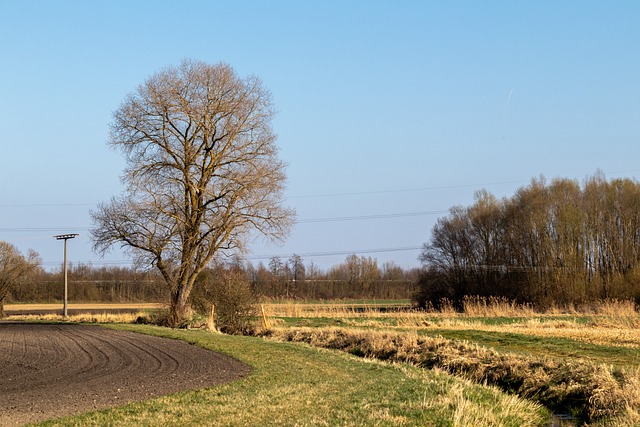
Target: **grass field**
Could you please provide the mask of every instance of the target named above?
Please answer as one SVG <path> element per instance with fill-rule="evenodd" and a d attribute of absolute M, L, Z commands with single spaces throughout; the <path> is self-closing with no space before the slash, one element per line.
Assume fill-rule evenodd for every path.
<path fill-rule="evenodd" d="M 414 365 L 441 369 L 479 382 L 498 385 L 504 390 L 540 402 L 555 412 L 572 414 L 576 424 L 585 423 L 604 425 L 640 425 L 640 373 L 637 367 L 640 360 L 640 321 L 633 302 L 607 301 L 582 307 L 552 308 L 542 314 L 527 307 L 499 300 L 476 299 L 465 302 L 465 312 L 458 312 L 446 307 L 443 311 L 420 312 L 377 312 L 373 309 L 363 311 L 342 308 L 338 305 L 311 309 L 303 304 L 299 309 L 290 303 L 270 307 L 275 327 L 271 334 L 278 339 L 303 342 L 385 360 L 408 362 Z"/>
<path fill-rule="evenodd" d="M 111 325 L 115 328 L 186 340 L 191 343 L 230 355 L 252 366 L 254 372 L 243 380 L 213 388 L 181 393 L 131 405 L 43 423 L 41 425 L 86 425 L 153 426 L 157 425 L 286 426 L 534 426 L 546 424 L 550 413 L 540 406 L 490 387 L 484 387 L 439 371 L 424 370 L 407 364 L 393 364 L 359 358 L 345 353 L 325 350 L 311 346 L 273 341 L 255 337 L 227 336 L 200 330 L 177 330 L 141 325 Z"/>
<path fill-rule="evenodd" d="M 609 301 L 587 307 L 550 309 L 544 313 L 503 301 L 469 301 L 461 314 L 450 309 L 428 312 L 387 310 L 380 312 L 372 301 L 304 304 L 289 301 L 265 305 L 271 327 L 263 337 L 240 337 L 215 334 L 202 330 L 172 330 L 150 326 L 121 324 L 112 327 L 187 340 L 194 344 L 228 354 L 252 366 L 255 373 L 242 381 L 211 389 L 183 393 L 141 403 L 52 422 L 47 425 L 202 425 L 318 425 L 549 426 L 552 412 L 570 420 L 553 425 L 640 426 L 640 372 L 637 367 L 640 360 L 640 321 L 633 303 Z M 77 321 L 106 322 L 132 319 L 78 318 Z M 385 307 L 399 307 L 407 304 L 383 301 Z"/>

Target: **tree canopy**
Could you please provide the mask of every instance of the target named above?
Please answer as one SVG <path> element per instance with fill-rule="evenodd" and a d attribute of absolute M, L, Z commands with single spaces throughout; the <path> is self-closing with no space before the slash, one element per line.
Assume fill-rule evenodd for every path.
<path fill-rule="evenodd" d="M 8 242 L 0 241 L 0 318 L 4 317 L 4 302 L 12 287 L 16 285 L 40 265 L 40 260 L 38 254 L 30 250 L 25 258 L 15 246 Z"/>
<path fill-rule="evenodd" d="M 102 254 L 117 243 L 127 249 L 139 265 L 155 266 L 161 273 L 171 293 L 170 324 L 175 325 L 185 318 L 190 293 L 198 275 L 214 257 L 245 250 L 247 239 L 255 233 L 274 239 L 284 239 L 292 223 L 294 212 L 283 205 L 283 192 L 286 179 L 285 165 L 278 157 L 278 148 L 271 124 L 275 113 L 270 94 L 256 77 L 240 78 L 228 64 L 210 65 L 199 61 L 185 60 L 177 67 L 169 67 L 153 75 L 130 94 L 115 112 L 110 134 L 110 144 L 125 155 L 126 163 L 123 178 L 125 193 L 100 206 L 92 214 L 94 225 L 92 232 L 95 250 Z"/>
<path fill-rule="evenodd" d="M 580 302 L 609 298 L 640 298 L 638 282 L 640 275 L 640 183 L 629 179 L 615 179 L 608 182 L 601 173 L 586 179 L 582 185 L 575 180 L 556 179 L 548 183 L 542 178 L 533 180 L 530 185 L 519 189 L 512 197 L 499 200 L 486 191 L 477 192 L 475 203 L 469 207 L 452 207 L 448 216 L 439 219 L 433 229 L 431 241 L 424 245 L 421 259 L 430 272 L 423 277 L 423 285 L 430 289 L 434 298 L 442 297 L 459 300 L 466 295 L 500 296 L 542 304 Z"/>

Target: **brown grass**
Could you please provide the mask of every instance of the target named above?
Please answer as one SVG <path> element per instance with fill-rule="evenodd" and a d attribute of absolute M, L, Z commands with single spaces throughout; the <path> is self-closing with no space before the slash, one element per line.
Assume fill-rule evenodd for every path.
<path fill-rule="evenodd" d="M 149 310 L 161 308 L 166 304 L 156 303 L 68 303 L 68 309 L 81 310 L 142 310 L 149 309 Z M 63 307 L 62 303 L 44 303 L 40 304 L 5 304 L 4 308 L 7 311 L 29 311 L 52 310 L 58 310 L 62 311 Z"/>
<path fill-rule="evenodd" d="M 281 302 L 263 304 L 270 316 L 295 318 L 300 317 L 312 318 L 329 317 L 349 318 L 394 317 L 402 316 L 413 317 L 420 317 L 426 314 L 431 316 L 460 318 L 479 317 L 529 317 L 575 315 L 587 315 L 606 316 L 614 318 L 637 318 L 638 314 L 637 307 L 633 301 L 625 300 L 607 299 L 577 306 L 572 303 L 562 307 L 553 305 L 543 310 L 535 310 L 530 304 L 520 304 L 501 297 L 491 297 L 467 296 L 463 301 L 463 311 L 457 311 L 451 302 L 445 299 L 441 301 L 440 309 L 416 310 L 407 309 L 407 305 L 396 305 L 403 311 L 393 311 L 381 312 L 376 304 L 355 304 L 333 303 L 309 304 L 288 300 Z"/>
<path fill-rule="evenodd" d="M 640 347 L 640 318 L 632 301 L 604 300 L 593 304 L 560 308 L 553 306 L 544 312 L 537 312 L 527 305 L 519 305 L 501 298 L 466 298 L 464 305 L 465 312 L 457 312 L 445 301 L 441 310 L 435 311 L 420 311 L 414 310 L 395 312 L 380 312 L 372 308 L 356 310 L 352 307 L 341 304 L 324 304 L 308 305 L 291 302 L 264 305 L 269 317 L 339 318 L 344 326 L 371 327 L 388 330 L 401 329 L 423 330 L 434 329 L 447 329 L 451 330 L 470 329 L 481 331 L 525 334 L 542 337 L 567 338 L 593 344 L 632 347 Z M 496 324 L 484 320 L 497 317 L 514 318 L 512 322 Z M 585 316 L 590 319 L 588 323 L 576 321 L 579 316 Z M 278 325 L 280 319 L 270 319 L 271 324 Z"/>
<path fill-rule="evenodd" d="M 510 323 L 495 325 L 487 324 L 477 321 L 469 321 L 453 319 L 449 319 L 436 323 L 425 324 L 421 329 L 445 329 L 450 330 L 471 329 L 478 331 L 505 333 L 514 333 L 542 337 L 564 338 L 587 343 L 600 345 L 636 348 L 640 348 L 640 329 L 633 325 L 625 324 L 623 320 L 610 318 L 595 318 L 588 323 L 580 323 L 570 319 L 564 320 L 542 320 L 538 318 L 534 318 L 521 322 Z"/>
<path fill-rule="evenodd" d="M 505 390 L 536 401 L 557 412 L 570 412 L 584 421 L 590 421 L 629 414 L 637 416 L 640 405 L 640 371 L 614 371 L 609 367 L 584 361 L 560 361 L 506 354 L 465 342 L 441 338 L 421 337 L 414 333 L 396 333 L 328 328 L 318 329 L 300 328 L 269 331 L 268 337 L 285 341 L 303 342 L 316 346 L 341 350 L 360 356 L 398 362 L 404 362 L 427 368 L 438 368 L 452 374 L 461 375 L 476 382 L 496 385 Z"/>
<path fill-rule="evenodd" d="M 499 297 L 475 297 L 465 297 L 463 301 L 463 312 L 466 316 L 473 317 L 531 317 L 537 314 L 529 304 L 518 304 L 505 298 Z"/>
<path fill-rule="evenodd" d="M 283 301 L 285 302 L 262 304 L 269 316 L 296 318 L 302 317 L 309 318 L 324 318 L 328 317 L 335 318 L 355 318 L 375 316 L 381 314 L 376 305 L 372 304 L 356 304 L 334 303 L 309 304 L 292 301 Z"/>
<path fill-rule="evenodd" d="M 100 313 L 86 313 L 71 315 L 65 318 L 60 314 L 17 315 L 9 316 L 5 319 L 10 320 L 44 321 L 51 322 L 86 323 L 145 323 L 149 323 L 151 319 L 149 313 L 141 311 L 137 313 L 110 313 L 106 312 Z"/>

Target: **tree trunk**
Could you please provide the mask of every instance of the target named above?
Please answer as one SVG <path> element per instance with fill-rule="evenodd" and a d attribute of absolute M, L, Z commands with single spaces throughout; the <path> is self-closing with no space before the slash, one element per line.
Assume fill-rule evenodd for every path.
<path fill-rule="evenodd" d="M 5 313 L 4 308 L 5 296 L 4 296 L 0 298 L 0 319 L 4 318 L 6 316 Z"/>
<path fill-rule="evenodd" d="M 173 328 L 180 327 L 185 321 L 189 320 L 190 308 L 188 303 L 189 289 L 186 289 L 186 285 L 179 285 L 177 289 L 172 293 L 170 311 L 168 321 L 168 326 Z"/>
<path fill-rule="evenodd" d="M 169 316 L 167 320 L 167 326 L 174 328 L 179 327 L 187 318 L 187 307 L 185 303 L 181 302 L 179 298 L 172 298 L 170 309 Z"/>

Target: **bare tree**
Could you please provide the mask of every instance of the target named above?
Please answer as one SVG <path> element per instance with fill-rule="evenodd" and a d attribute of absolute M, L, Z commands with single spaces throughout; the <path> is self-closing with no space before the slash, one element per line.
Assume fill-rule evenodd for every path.
<path fill-rule="evenodd" d="M 25 258 L 14 245 L 0 240 L 0 318 L 5 317 L 4 308 L 4 302 L 12 287 L 25 278 L 30 273 L 35 270 L 40 263 L 39 257 L 37 253 L 30 250 Z"/>
<path fill-rule="evenodd" d="M 420 258 L 426 267 L 422 283 L 422 295 L 443 295 L 458 300 L 466 295 L 494 295 L 529 301 L 544 306 L 550 303 L 580 303 L 600 298 L 640 299 L 640 249 L 640 183 L 634 180 L 619 178 L 608 182 L 600 171 L 592 177 L 587 178 L 582 187 L 576 180 L 557 178 L 548 184 L 544 178 L 532 180 L 530 185 L 518 189 L 513 197 L 499 201 L 486 192 L 478 193 L 475 204 L 465 208 L 453 208 L 449 216 L 439 219 L 432 232 L 431 242 L 425 246 Z"/>
<path fill-rule="evenodd" d="M 99 206 L 92 214 L 95 227 L 92 231 L 95 251 L 103 254 L 118 243 L 128 250 L 139 264 L 158 267 L 171 293 L 169 325 L 175 326 L 187 317 L 189 296 L 198 275 L 215 256 L 245 251 L 247 238 L 256 232 L 269 238 L 282 239 L 288 233 L 295 213 L 283 206 L 283 192 L 285 181 L 285 164 L 279 159 L 275 136 L 271 127 L 274 111 L 269 93 L 255 77 L 240 79 L 227 64 L 210 65 L 185 59 L 179 67 L 170 67 L 152 76 L 127 98 L 115 113 L 110 135 L 110 144 L 124 154 L 127 162 L 123 177 L 126 188 L 124 195 Z"/>
<path fill-rule="evenodd" d="M 288 262 L 291 273 L 293 282 L 299 281 L 303 281 L 305 278 L 305 269 L 304 262 L 301 256 L 297 255 L 298 254 L 294 254 L 289 258 Z"/>

